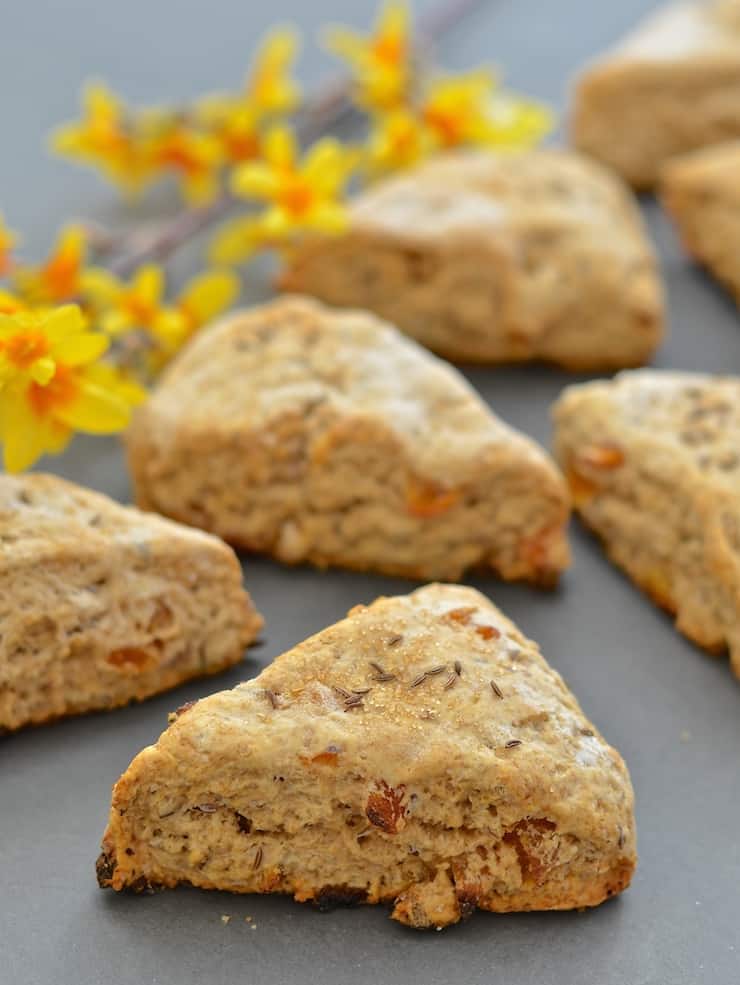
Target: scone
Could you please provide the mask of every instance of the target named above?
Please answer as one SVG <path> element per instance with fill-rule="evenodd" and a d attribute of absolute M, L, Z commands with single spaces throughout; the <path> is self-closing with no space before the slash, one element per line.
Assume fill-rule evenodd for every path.
<path fill-rule="evenodd" d="M 196 339 L 165 374 L 148 403 L 136 412 L 128 437 L 129 458 L 139 504 L 215 533 L 235 545 L 292 563 L 304 561 L 418 578 L 455 580 L 470 566 L 489 566 L 506 578 L 552 583 L 569 560 L 565 532 L 570 507 L 564 480 L 542 449 L 498 420 L 458 373 L 368 313 L 328 309 L 308 299 L 287 298 L 231 316 Z"/>
<path fill-rule="evenodd" d="M 263 623 L 242 586 L 240 565 L 231 550 L 215 538 L 114 503 L 111 499 L 49 475 L 32 474 L 21 477 L 0 475 L 0 731 L 91 710 L 109 708 L 147 697 L 194 677 L 218 671 L 242 659 L 245 646 L 255 637 Z"/>
<path fill-rule="evenodd" d="M 387 180 L 360 195 L 352 206 L 346 234 L 305 238 L 288 260 L 280 281 L 283 289 L 311 294 L 331 304 L 361 307 L 376 312 L 434 351 L 456 362 L 508 363 L 539 359 L 573 370 L 597 370 L 641 365 L 650 359 L 663 334 L 663 298 L 654 255 L 632 196 L 621 181 L 593 162 L 567 151 L 536 150 L 524 153 L 467 152 L 440 157 L 407 174 Z"/>
<path fill-rule="evenodd" d="M 661 176 L 661 200 L 676 224 L 686 249 L 730 290 L 740 304 L 740 141 L 724 144 L 678 158 L 666 166 Z"/>
<path fill-rule="evenodd" d="M 394 903 L 393 918 L 416 928 L 443 927 L 479 909 L 497 911 L 568 909 L 595 905 L 628 887 L 636 861 L 632 790 L 625 764 L 584 716 L 575 698 L 532 643 L 482 595 L 469 587 L 430 585 L 405 596 L 378 599 L 277 658 L 258 678 L 179 710 L 156 744 L 141 751 L 114 787 L 111 810 L 97 869 L 100 886 L 140 890 L 186 884 L 241 893 L 287 893 L 299 901 Z"/>
<path fill-rule="evenodd" d="M 665 371 L 643 371 L 619 374 L 614 380 L 568 387 L 554 409 L 556 454 L 568 476 L 575 505 L 588 526 L 602 538 L 610 557 L 662 606 L 676 614 L 678 629 L 708 650 L 721 652 L 729 648 L 733 670 L 740 677 L 740 379 Z"/>
<path fill-rule="evenodd" d="M 740 136 L 740 0 L 721 0 L 715 3 L 681 2 L 668 5 L 649 16 L 630 36 L 587 68 L 576 82 L 571 133 L 575 146 L 610 166 L 637 188 L 648 189 L 656 183 L 662 165 L 673 156 Z"/>

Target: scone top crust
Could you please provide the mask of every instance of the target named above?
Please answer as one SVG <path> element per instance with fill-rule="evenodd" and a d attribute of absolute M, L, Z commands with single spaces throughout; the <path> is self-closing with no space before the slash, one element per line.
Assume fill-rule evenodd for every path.
<path fill-rule="evenodd" d="M 392 785 L 413 776 L 417 779 L 443 771 L 464 783 L 494 775 L 513 797 L 530 797 L 540 808 L 543 798 L 557 819 L 584 828 L 599 822 L 598 803 L 628 830 L 631 794 L 623 761 L 589 722 L 558 673 L 548 666 L 537 647 L 481 593 L 464 586 L 430 585 L 404 596 L 377 599 L 371 606 L 356 606 L 347 617 L 279 657 L 255 679 L 200 701 L 159 740 L 165 750 L 187 734 L 201 756 L 227 750 L 231 742 L 251 747 L 250 765 L 267 769 L 280 748 L 312 758 L 337 748 L 337 758 L 350 764 L 358 757 L 372 774 Z"/>
<path fill-rule="evenodd" d="M 567 388 L 555 408 L 555 420 L 576 428 L 584 420 L 591 435 L 599 431 L 598 421 L 602 422 L 602 433 L 607 437 L 618 432 L 624 434 L 624 444 L 646 443 L 665 452 L 667 466 L 673 471 L 677 462 L 700 473 L 705 481 L 736 495 L 740 492 L 740 379 L 685 372 L 644 370 L 621 373 L 612 381 L 600 381 Z"/>
<path fill-rule="evenodd" d="M 573 695 L 531 642 L 479 592 L 462 586 L 429 585 L 407 596 L 384 598 L 352 610 L 348 617 L 279 657 L 255 679 L 202 700 L 182 711 L 155 745 L 142 751 L 114 790 L 110 827 L 105 838 L 106 866 L 115 861 L 115 874 L 104 881 L 118 889 L 142 873 L 124 852 L 131 817 L 153 790 L 158 792 L 157 813 L 187 811 L 187 797 L 206 796 L 216 804 L 235 804 L 248 798 L 252 829 L 300 835 L 321 823 L 336 802 L 348 808 L 357 796 L 366 797 L 370 825 L 391 837 L 412 821 L 448 831 L 461 827 L 505 832 L 530 817 L 541 818 L 602 864 L 603 873 L 614 868 L 630 875 L 636 858 L 632 790 L 625 764 L 584 715 Z M 285 776 L 314 778 L 315 792 L 302 798 L 299 812 L 281 810 L 279 796 L 254 795 L 255 785 Z M 583 897 L 552 899 L 548 905 L 583 905 Z M 529 908 L 524 894 L 519 907 Z M 173 878 L 160 870 L 159 879 Z"/>
<path fill-rule="evenodd" d="M 359 196 L 352 209 L 352 230 L 393 238 L 406 244 L 434 241 L 444 245 L 452 237 L 501 242 L 501 249 L 510 249 L 511 232 L 533 228 L 587 232 L 596 228 L 613 229 L 614 223 L 634 231 L 634 240 L 642 253 L 646 249 L 631 199 L 619 182 L 599 164 L 568 150 L 534 150 L 529 152 L 498 154 L 487 151 L 470 151 L 445 154 L 415 169 L 412 174 L 391 178 Z"/>
<path fill-rule="evenodd" d="M 215 537 L 174 523 L 158 516 L 120 505 L 107 497 L 54 476 L 40 473 L 32 473 L 21 476 L 0 475 L 0 572 L 22 563 L 42 564 L 44 560 L 70 554 L 108 552 L 112 546 L 135 551 L 145 558 L 149 553 L 164 554 L 174 545 L 190 544 L 201 552 L 208 551 L 231 558 L 233 553 Z"/>
<path fill-rule="evenodd" d="M 562 482 L 543 450 L 496 418 L 459 374 L 377 317 L 361 311 L 332 309 L 307 298 L 287 295 L 261 307 L 235 314 L 196 338 L 166 374 L 139 416 L 146 432 L 181 440 L 184 434 L 258 432 L 282 417 L 320 412 L 370 423 L 378 419 L 402 438 L 413 464 L 427 477 L 449 480 L 451 466 L 461 481 L 481 463 L 476 454 L 499 455 L 501 459 L 529 457 L 558 484 Z"/>

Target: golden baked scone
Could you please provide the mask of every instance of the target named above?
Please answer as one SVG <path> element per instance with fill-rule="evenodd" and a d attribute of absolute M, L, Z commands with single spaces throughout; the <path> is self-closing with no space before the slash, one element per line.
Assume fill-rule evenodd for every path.
<path fill-rule="evenodd" d="M 393 918 L 416 928 L 453 924 L 478 908 L 494 911 L 566 909 L 596 905 L 627 887 L 636 863 L 632 789 L 624 762 L 584 716 L 574 696 L 532 643 L 483 595 L 465 586 L 429 585 L 412 593 L 353 608 L 348 617 L 280 656 L 255 679 L 179 710 L 156 745 L 143 749 L 116 784 L 97 872 L 101 887 L 142 890 L 186 884 L 241 893 L 287 893 L 299 901 L 394 903 Z"/>
<path fill-rule="evenodd" d="M 675 222 L 687 251 L 701 263 L 729 289 L 740 304 L 740 141 L 719 145 L 675 159 L 666 166 L 661 174 L 660 193 L 663 204 Z"/>
<path fill-rule="evenodd" d="M 569 151 L 536 150 L 523 153 L 462 152 L 437 158 L 410 173 L 387 180 L 360 195 L 351 208 L 349 230 L 343 234 L 305 239 L 289 260 L 280 280 L 283 289 L 311 294 L 331 304 L 360 307 L 376 312 L 433 350 L 456 362 L 503 363 L 540 359 L 573 370 L 613 369 L 644 364 L 659 344 L 663 331 L 663 298 L 655 258 L 630 191 L 598 164 Z"/>
<path fill-rule="evenodd" d="M 166 690 L 190 678 L 218 671 L 240 660 L 246 647 L 263 625 L 242 585 L 241 570 L 233 551 L 213 537 L 118 504 L 104 496 L 49 475 L 31 474 L 19 478 L 0 474 L 0 732 L 62 716 L 121 705 Z"/>
<path fill-rule="evenodd" d="M 652 14 L 616 47 L 587 67 L 576 82 L 571 128 L 574 145 L 608 165 L 637 188 L 648 189 L 656 183 L 662 165 L 673 156 L 740 136 L 740 0 L 721 0 L 715 3 L 687 2 L 671 3 Z"/>
<path fill-rule="evenodd" d="M 493 567 L 503 578 L 552 583 L 569 560 L 565 531 L 570 507 L 564 480 L 542 448 L 499 421 L 457 372 L 369 313 L 327 308 L 312 300 L 290 297 L 231 316 L 197 338 L 167 371 L 147 404 L 137 410 L 128 437 L 129 458 L 139 504 L 215 533 L 239 547 L 275 555 L 280 561 L 373 570 L 415 578 L 455 580 L 470 566 Z"/>
<path fill-rule="evenodd" d="M 620 374 L 613 380 L 568 387 L 554 408 L 556 454 L 568 476 L 575 506 L 587 525 L 601 537 L 611 559 L 627 572 L 660 605 L 676 615 L 678 629 L 707 650 L 721 652 L 729 648 L 733 671 L 740 677 L 740 379 L 669 371 L 643 371 Z"/>

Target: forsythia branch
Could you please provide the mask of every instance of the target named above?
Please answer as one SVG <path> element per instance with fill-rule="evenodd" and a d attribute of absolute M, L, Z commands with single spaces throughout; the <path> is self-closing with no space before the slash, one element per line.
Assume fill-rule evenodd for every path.
<path fill-rule="evenodd" d="M 82 119 L 59 128 L 52 141 L 60 154 L 96 167 L 128 195 L 140 194 L 161 177 L 175 176 L 188 207 L 163 224 L 117 235 L 79 224 L 64 226 L 48 256 L 38 264 L 23 263 L 17 255 L 18 236 L 0 220 L 0 333 L 0 437 L 6 470 L 29 468 L 42 454 L 62 452 L 75 430 L 106 434 L 126 427 L 132 407 L 146 397 L 140 382 L 150 381 L 195 332 L 233 304 L 241 290 L 238 276 L 223 266 L 243 261 L 259 250 L 284 248 L 303 235 L 333 235 L 348 225 L 347 192 L 350 182 L 409 167 L 431 154 L 459 146 L 525 147 L 537 142 L 551 125 L 546 108 L 502 91 L 490 70 L 480 69 L 455 76 L 439 76 L 427 69 L 429 48 L 482 0 L 445 0 L 419 19 L 419 37 L 412 36 L 410 13 L 404 2 L 387 0 L 368 37 L 340 27 L 327 32 L 329 46 L 348 64 L 350 74 L 332 79 L 304 102 L 292 72 L 299 39 L 291 29 L 275 29 L 260 46 L 239 92 L 211 95 L 186 108 L 132 110 L 102 84 L 85 89 Z M 191 280 L 174 298 L 169 297 L 162 263 L 183 243 L 225 218 L 210 247 L 210 267 Z M 328 130 L 352 114 L 366 119 L 366 136 L 355 145 L 325 135 Z M 248 211 L 231 216 L 246 201 Z"/>
<path fill-rule="evenodd" d="M 196 209 L 189 209 L 147 231 L 144 235 L 123 236 L 118 243 L 112 264 L 119 276 L 127 276 L 141 264 L 150 260 L 163 262 L 183 244 L 227 217 L 240 204 L 227 188 L 215 201 Z M 311 143 L 332 128 L 338 126 L 359 112 L 354 98 L 355 80 L 352 74 L 339 74 L 328 79 L 299 106 L 294 128 L 301 144 Z M 421 14 L 418 21 L 418 33 L 413 52 L 408 52 L 409 57 L 430 59 L 436 45 L 462 20 L 483 4 L 486 0 L 444 0 Z"/>

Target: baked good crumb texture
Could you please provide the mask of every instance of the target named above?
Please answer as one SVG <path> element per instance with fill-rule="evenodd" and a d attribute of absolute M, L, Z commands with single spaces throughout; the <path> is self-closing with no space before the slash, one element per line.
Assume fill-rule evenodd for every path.
<path fill-rule="evenodd" d="M 196 338 L 167 371 L 148 402 L 136 412 L 126 443 L 139 504 L 211 532 L 244 549 L 271 554 L 286 563 L 310 562 L 419 578 L 455 579 L 472 566 L 494 568 L 502 577 L 551 584 L 569 561 L 565 530 L 569 513 L 568 489 L 554 464 L 541 448 L 497 419 L 459 373 L 369 313 L 328 308 L 310 299 L 287 297 L 249 311 L 238 312 Z"/>
<path fill-rule="evenodd" d="M 281 285 L 286 290 L 311 294 L 331 304 L 371 309 L 431 349 L 455 362 L 506 363 L 534 360 L 551 362 L 571 370 L 608 370 L 642 365 L 650 359 L 663 335 L 663 297 L 654 254 L 632 195 L 619 178 L 595 162 L 568 150 L 535 150 L 524 153 L 460 152 L 441 156 L 407 174 L 390 178 L 358 196 L 351 209 L 347 233 L 306 238 L 294 252 L 282 274 Z"/>
<path fill-rule="evenodd" d="M 575 146 L 610 166 L 637 188 L 648 189 L 655 185 L 661 168 L 673 156 L 740 136 L 740 0 L 720 0 L 716 2 L 673 2 L 653 13 L 611 51 L 594 61 L 577 79 L 573 96 L 572 135 Z"/>
<path fill-rule="evenodd" d="M 143 891 L 185 883 L 240 893 L 286 893 L 324 907 L 337 902 L 393 903 L 393 918 L 416 928 L 440 927 L 457 922 L 478 908 L 494 911 L 569 909 L 596 905 L 627 887 L 636 862 L 632 788 L 624 763 L 583 714 L 574 696 L 532 643 L 481 594 L 467 587 L 430 585 L 405 596 L 379 599 L 282 655 L 253 680 L 179 710 L 156 744 L 141 751 L 116 785 L 97 872 L 100 886 Z"/>
<path fill-rule="evenodd" d="M 679 630 L 711 652 L 729 651 L 733 670 L 740 677 L 740 379 L 670 371 L 640 371 L 618 375 L 613 381 L 600 381 L 567 388 L 555 407 L 555 449 L 569 481 L 575 507 L 588 526 L 602 538 L 610 557 L 662 606 L 675 614 Z"/>
<path fill-rule="evenodd" d="M 677 158 L 670 162 L 661 172 L 660 195 L 662 202 L 674 221 L 687 251 L 731 291 L 740 304 L 740 168 L 740 141 L 733 141 Z"/>
<path fill-rule="evenodd" d="M 0 730 L 12 730 L 62 716 L 111 707 L 142 699 L 196 676 L 213 673 L 239 661 L 263 624 L 242 584 L 241 568 L 232 550 L 213 537 L 118 504 L 108 498 L 49 475 L 31 474 L 20 477 L 0 475 Z"/>

